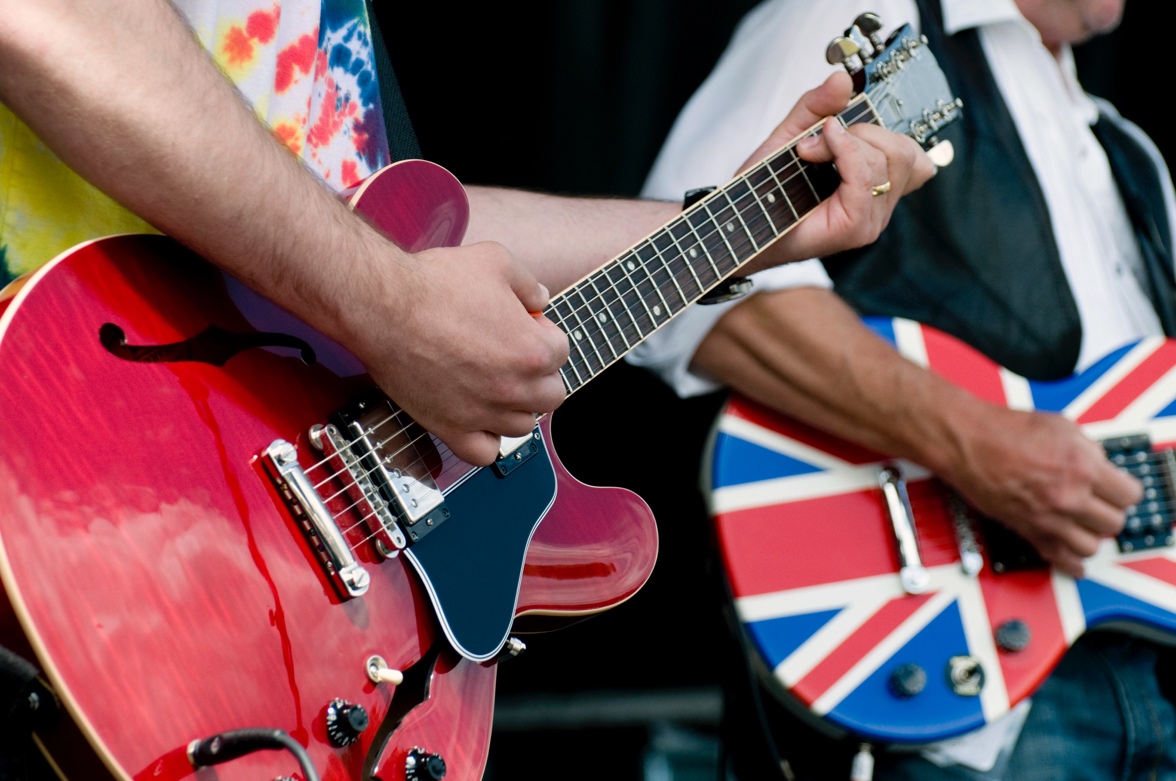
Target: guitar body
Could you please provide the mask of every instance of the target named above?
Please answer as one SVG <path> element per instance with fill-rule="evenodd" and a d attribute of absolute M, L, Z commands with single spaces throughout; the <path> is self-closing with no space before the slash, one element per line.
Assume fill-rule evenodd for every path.
<path fill-rule="evenodd" d="M 950 336 L 908 320 L 873 320 L 868 323 L 906 356 L 994 403 L 1062 414 L 1079 423 L 1091 438 L 1103 442 L 1112 458 L 1140 476 L 1150 494 L 1128 515 L 1128 528 L 1087 561 L 1085 578 L 1077 581 L 1021 554 L 1024 545 L 959 502 L 949 488 L 919 466 L 892 461 L 735 396 L 718 420 L 708 469 L 710 507 L 735 608 L 755 663 L 774 692 L 838 729 L 871 740 L 918 743 L 942 739 L 981 727 L 1032 694 L 1071 644 L 1088 629 L 1111 626 L 1161 638 L 1176 632 L 1176 552 L 1172 539 L 1170 450 L 1176 441 L 1176 340 L 1148 339 L 1115 352 L 1082 373 L 1058 382 L 1032 382 L 1010 373 Z M 910 594 L 900 578 L 899 544 L 878 477 L 885 466 L 897 466 L 906 480 L 911 515 L 929 587 Z M 978 574 L 964 571 L 961 524 L 972 532 L 983 562 Z"/>
<path fill-rule="evenodd" d="M 184 755 L 189 742 L 228 730 L 255 727 L 283 729 L 305 746 L 322 779 L 404 779 L 405 755 L 415 747 L 443 755 L 450 779 L 480 779 L 485 762 L 494 700 L 495 662 L 463 659 L 447 643 L 483 595 L 505 633 L 515 616 L 527 614 L 551 626 L 606 609 L 630 597 L 648 578 L 656 556 L 656 531 L 647 506 L 629 491 L 585 487 L 569 475 L 550 448 L 550 417 L 539 427 L 539 454 L 508 476 L 491 478 L 439 448 L 436 476 L 453 516 L 421 542 L 388 559 L 380 554 L 363 522 L 339 527 L 371 583 L 361 596 L 342 596 L 266 467 L 261 453 L 276 439 L 292 442 L 308 475 L 323 456 L 308 441 L 309 429 L 372 389 L 355 357 L 164 237 L 124 236 L 83 244 L 47 265 L 0 305 L 0 570 L 11 608 L 0 643 L 33 652 L 72 720 L 62 731 L 80 730 L 109 774 L 118 778 L 180 779 L 195 772 Z M 386 169 L 357 194 L 358 207 L 399 244 L 411 250 L 459 243 L 467 221 L 464 191 L 442 168 L 414 160 Z M 216 766 L 216 778 L 251 780 L 294 775 L 298 765 L 287 752 L 262 751 Z M 372 724 L 348 747 L 332 746 L 326 731 L 327 706 L 336 698 L 364 707 Z M 367 660 L 376 655 L 407 677 L 400 686 L 370 681 Z M 500 529 L 490 546 L 472 552 L 463 537 L 480 523 Z M 324 501 L 342 519 L 353 501 L 323 478 Z M 451 609 L 441 592 L 468 577 L 467 601 Z M 125 336 L 121 346 L 108 339 L 111 323 Z M 51 747 L 60 736 L 48 733 L 40 738 Z"/>

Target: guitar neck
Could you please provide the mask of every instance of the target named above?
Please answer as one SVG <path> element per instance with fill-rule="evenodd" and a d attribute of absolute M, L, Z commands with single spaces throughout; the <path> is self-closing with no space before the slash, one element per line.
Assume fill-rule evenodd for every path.
<path fill-rule="evenodd" d="M 802 136 L 684 211 L 680 216 L 551 301 L 544 314 L 568 333 L 572 351 L 561 372 L 568 395 L 574 392 L 636 346 L 791 229 L 835 191 L 840 181 L 832 166 L 807 163 L 796 154 L 795 147 Z M 863 122 L 883 124 L 865 95 L 860 95 L 838 117 L 847 126 Z M 804 135 L 820 134 L 819 124 Z"/>

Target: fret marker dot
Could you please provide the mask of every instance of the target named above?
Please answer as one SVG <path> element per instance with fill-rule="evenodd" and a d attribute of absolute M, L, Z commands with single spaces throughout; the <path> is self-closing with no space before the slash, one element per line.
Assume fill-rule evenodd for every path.
<path fill-rule="evenodd" d="M 725 225 L 726 229 L 729 233 L 734 231 L 734 228 L 733 223 L 730 223 L 730 222 Z"/>
<path fill-rule="evenodd" d="M 631 260 L 627 262 L 627 266 L 628 270 L 632 271 L 636 269 L 636 264 Z"/>
<path fill-rule="evenodd" d="M 698 254 L 697 250 L 695 248 L 691 248 L 689 251 L 689 255 L 693 258 L 697 258 Z"/>
<path fill-rule="evenodd" d="M 776 199 L 776 197 L 771 193 L 767 194 L 767 199 L 769 203 L 774 203 Z"/>
<path fill-rule="evenodd" d="M 661 315 L 661 309 L 659 305 L 655 305 L 652 310 L 653 314 L 659 316 Z"/>
<path fill-rule="evenodd" d="M 576 341 L 580 341 L 583 337 L 583 335 L 581 331 L 577 330 L 573 332 L 573 337 Z"/>
<path fill-rule="evenodd" d="M 598 319 L 601 324 L 606 323 L 608 319 L 608 317 L 606 313 L 601 313 L 598 315 Z"/>

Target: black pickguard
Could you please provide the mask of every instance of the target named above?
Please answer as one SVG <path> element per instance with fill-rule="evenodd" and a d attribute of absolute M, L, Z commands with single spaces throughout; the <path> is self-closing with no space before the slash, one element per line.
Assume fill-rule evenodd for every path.
<path fill-rule="evenodd" d="M 445 497 L 451 515 L 445 523 L 405 551 L 425 582 L 446 635 L 459 653 L 478 662 L 494 657 L 507 637 L 513 621 L 525 556 L 532 533 L 553 502 L 558 484 L 545 443 L 538 453 L 503 478 L 490 468 L 481 469 Z"/>

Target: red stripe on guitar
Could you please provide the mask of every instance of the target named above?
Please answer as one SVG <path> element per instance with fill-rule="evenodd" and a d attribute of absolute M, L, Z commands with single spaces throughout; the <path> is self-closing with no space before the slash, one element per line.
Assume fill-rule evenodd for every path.
<path fill-rule="evenodd" d="M 714 519 L 734 596 L 741 597 L 892 573 L 897 579 L 899 568 L 896 542 L 880 490 L 869 489 L 800 501 L 722 513 Z M 937 481 L 918 481 L 909 485 L 922 558 L 926 566 L 949 564 L 959 559 L 950 514 Z"/>
<path fill-rule="evenodd" d="M 998 652 L 1010 704 L 1016 703 L 1031 694 L 1050 672 L 1067 647 L 1061 623 L 1058 606 L 1049 570 L 1037 569 L 997 575 L 987 566 L 979 577 L 991 627 L 994 631 L 1006 621 L 1018 619 L 1028 624 L 1031 634 L 1030 647 L 1019 653 Z"/>
<path fill-rule="evenodd" d="M 961 341 L 945 333 L 929 328 L 922 328 L 928 364 L 933 371 L 958 386 L 966 389 L 976 396 L 986 401 L 1003 406 L 1008 404 L 1000 374 L 1000 366 Z"/>
<path fill-rule="evenodd" d="M 1077 419 L 1080 424 L 1111 419 L 1122 413 L 1125 408 L 1135 401 L 1169 370 L 1176 361 L 1176 343 L 1169 341 L 1163 344 L 1127 375 L 1120 380 Z"/>
<path fill-rule="evenodd" d="M 1119 566 L 1138 572 L 1169 584 L 1176 585 L 1176 563 L 1160 554 L 1153 558 L 1139 559 L 1128 562 L 1119 562 Z"/>
<path fill-rule="evenodd" d="M 828 655 L 792 688 L 792 692 L 808 705 L 812 704 L 840 679 L 868 653 L 889 636 L 933 595 L 925 594 L 916 596 L 904 596 L 890 601 Z"/>
<path fill-rule="evenodd" d="M 731 415 L 751 422 L 763 428 L 793 439 L 827 454 L 855 465 L 871 463 L 886 460 L 887 456 L 843 440 L 793 419 L 785 417 L 765 406 L 741 396 L 735 396 L 724 410 L 724 414 Z"/>
<path fill-rule="evenodd" d="M 786 506 L 759 507 L 717 515 L 716 526 L 734 596 L 739 597 L 854 579 L 898 571 L 896 547 L 881 504 L 879 492 L 859 491 L 817 499 L 795 502 Z"/>

